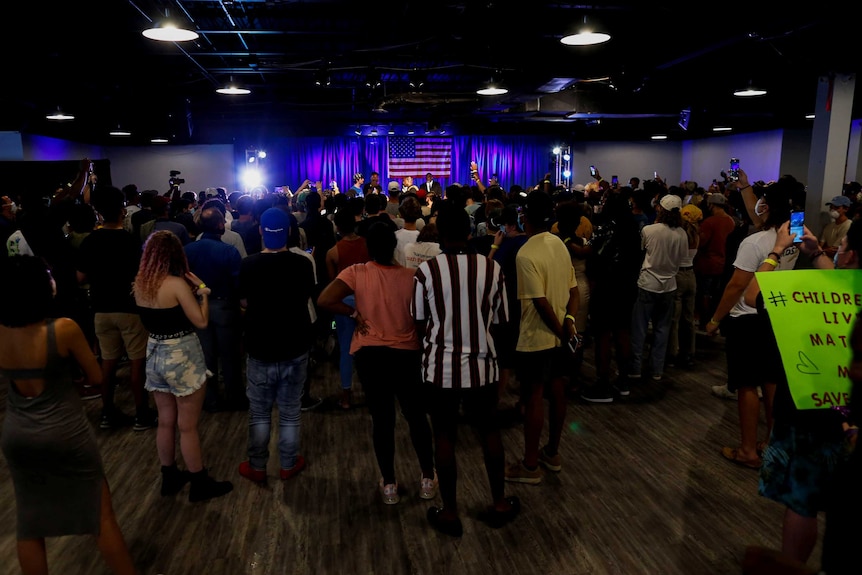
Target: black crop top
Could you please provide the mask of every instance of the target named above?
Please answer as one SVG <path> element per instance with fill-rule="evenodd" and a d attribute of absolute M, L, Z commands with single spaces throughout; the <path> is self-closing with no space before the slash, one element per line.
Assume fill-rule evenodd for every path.
<path fill-rule="evenodd" d="M 164 339 L 180 337 L 188 334 L 194 332 L 194 326 L 185 314 L 181 306 L 178 305 L 170 308 L 158 308 L 138 307 L 141 320 L 151 336 L 157 339 Z"/>

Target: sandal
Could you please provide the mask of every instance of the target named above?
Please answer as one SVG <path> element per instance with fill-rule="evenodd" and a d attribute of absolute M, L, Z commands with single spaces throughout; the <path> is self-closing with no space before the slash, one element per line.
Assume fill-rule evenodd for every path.
<path fill-rule="evenodd" d="M 743 467 L 754 469 L 759 469 L 762 465 L 762 459 L 758 457 L 752 460 L 743 460 L 739 459 L 739 452 L 738 448 L 724 447 L 721 450 L 722 456 L 734 463 Z"/>

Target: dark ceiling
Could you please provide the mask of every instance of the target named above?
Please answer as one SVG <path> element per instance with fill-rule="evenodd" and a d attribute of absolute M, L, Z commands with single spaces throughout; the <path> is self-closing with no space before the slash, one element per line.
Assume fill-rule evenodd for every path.
<path fill-rule="evenodd" d="M 590 140 L 647 138 L 656 132 L 684 140 L 711 135 L 713 126 L 728 126 L 736 132 L 811 126 L 803 117 L 814 110 L 818 77 L 832 73 L 855 74 L 862 61 L 859 36 L 852 15 L 821 4 L 796 4 L 797 8 L 771 11 L 733 2 L 621 2 L 580 5 L 551 2 L 384 2 L 253 0 L 114 0 L 98 2 L 18 3 L 7 12 L 7 31 L 2 40 L 7 82 L 0 111 L 0 128 L 100 144 L 120 144 L 106 134 L 119 124 L 134 134 L 122 141 L 137 145 L 164 133 L 177 144 L 243 142 L 283 136 L 305 136 L 393 130 L 397 133 L 447 130 L 454 134 L 545 133 Z M 163 43 L 144 38 L 140 31 L 166 14 L 196 29 L 201 37 L 188 43 Z M 614 36 L 605 44 L 589 47 L 565 47 L 558 40 L 586 19 Z M 474 91 L 491 77 L 508 87 L 508 95 L 480 97 Z M 232 78 L 254 91 L 248 96 L 224 96 L 214 91 Z M 734 98 L 732 91 L 751 82 L 770 91 L 760 98 Z M 73 122 L 49 122 L 44 116 L 58 106 L 77 117 Z M 677 125 L 681 110 L 691 110 L 687 133 Z M 39 33 L 25 38 L 22 31 L 34 29 Z"/>

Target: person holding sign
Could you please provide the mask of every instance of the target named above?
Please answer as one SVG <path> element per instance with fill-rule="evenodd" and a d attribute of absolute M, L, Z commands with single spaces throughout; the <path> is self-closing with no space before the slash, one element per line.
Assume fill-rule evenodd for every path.
<path fill-rule="evenodd" d="M 831 409 L 799 409 L 795 404 L 786 378 L 777 385 L 773 407 L 774 425 L 764 452 L 758 493 L 785 506 L 781 551 L 783 555 L 803 563 L 807 561 L 816 543 L 818 530 L 817 513 L 827 509 L 827 497 L 839 466 L 847 460 L 849 435 L 845 438 L 845 429 L 849 429 L 846 419 L 839 410 Z M 817 239 L 806 226 L 800 241 L 789 230 L 789 222 L 785 222 L 778 230 L 772 252 L 783 253 L 795 243 L 810 259 L 816 269 L 859 269 L 862 250 L 862 223 L 854 222 L 837 251 L 834 264 L 820 247 Z M 756 276 L 750 283 L 744 294 L 745 303 L 757 309 L 759 314 L 766 316 L 763 296 Z M 758 268 L 757 273 L 768 273 L 778 269 L 771 258 L 765 258 Z"/>
<path fill-rule="evenodd" d="M 761 197 L 755 201 L 753 210 L 761 229 L 745 238 L 740 244 L 734 264 L 734 270 L 713 316 L 706 325 L 707 335 L 714 335 L 720 326 L 726 341 L 726 351 L 729 392 L 737 393 L 740 431 L 740 446 L 735 448 L 725 447 L 720 451 L 726 459 L 744 467 L 759 469 L 762 463 L 760 452 L 763 445 L 757 443 L 757 431 L 760 408 L 757 389 L 762 386 L 768 431 L 772 428 L 772 404 L 776 383 L 785 377 L 776 342 L 769 322 L 758 316 L 756 309 L 744 301 L 743 294 L 764 260 L 769 259 L 779 271 L 793 269 L 799 252 L 792 244 L 782 252 L 774 252 L 778 228 L 789 219 L 792 199 L 805 189 L 793 176 L 784 176 L 776 182 L 762 187 Z M 742 190 L 747 206 L 756 195 L 745 174 L 740 169 L 740 182 L 743 186 Z"/>

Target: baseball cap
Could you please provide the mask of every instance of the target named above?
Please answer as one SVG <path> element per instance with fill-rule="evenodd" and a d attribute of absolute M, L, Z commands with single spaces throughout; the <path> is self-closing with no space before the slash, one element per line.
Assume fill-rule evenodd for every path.
<path fill-rule="evenodd" d="M 400 187 L 398 183 L 395 181 L 390 181 L 388 185 L 388 191 L 400 191 Z"/>
<path fill-rule="evenodd" d="M 703 213 L 697 206 L 689 204 L 685 206 L 681 209 L 681 216 L 689 222 L 692 223 L 697 223 L 703 219 Z"/>
<path fill-rule="evenodd" d="M 826 205 L 830 205 L 838 207 L 850 207 L 852 203 L 849 197 L 841 195 L 832 198 Z"/>
<path fill-rule="evenodd" d="M 265 247 L 274 250 L 284 248 L 287 242 L 290 221 L 287 213 L 283 210 L 279 208 L 269 208 L 261 214 L 260 227 L 262 231 L 262 240 Z"/>
<path fill-rule="evenodd" d="M 682 208 L 682 202 L 680 197 L 673 194 L 667 194 L 660 199 L 660 204 L 662 208 L 669 211 L 674 209 L 678 209 L 678 210 Z"/>
<path fill-rule="evenodd" d="M 727 200 L 723 193 L 713 193 L 708 196 L 708 203 L 712 204 L 723 205 L 727 205 Z"/>

